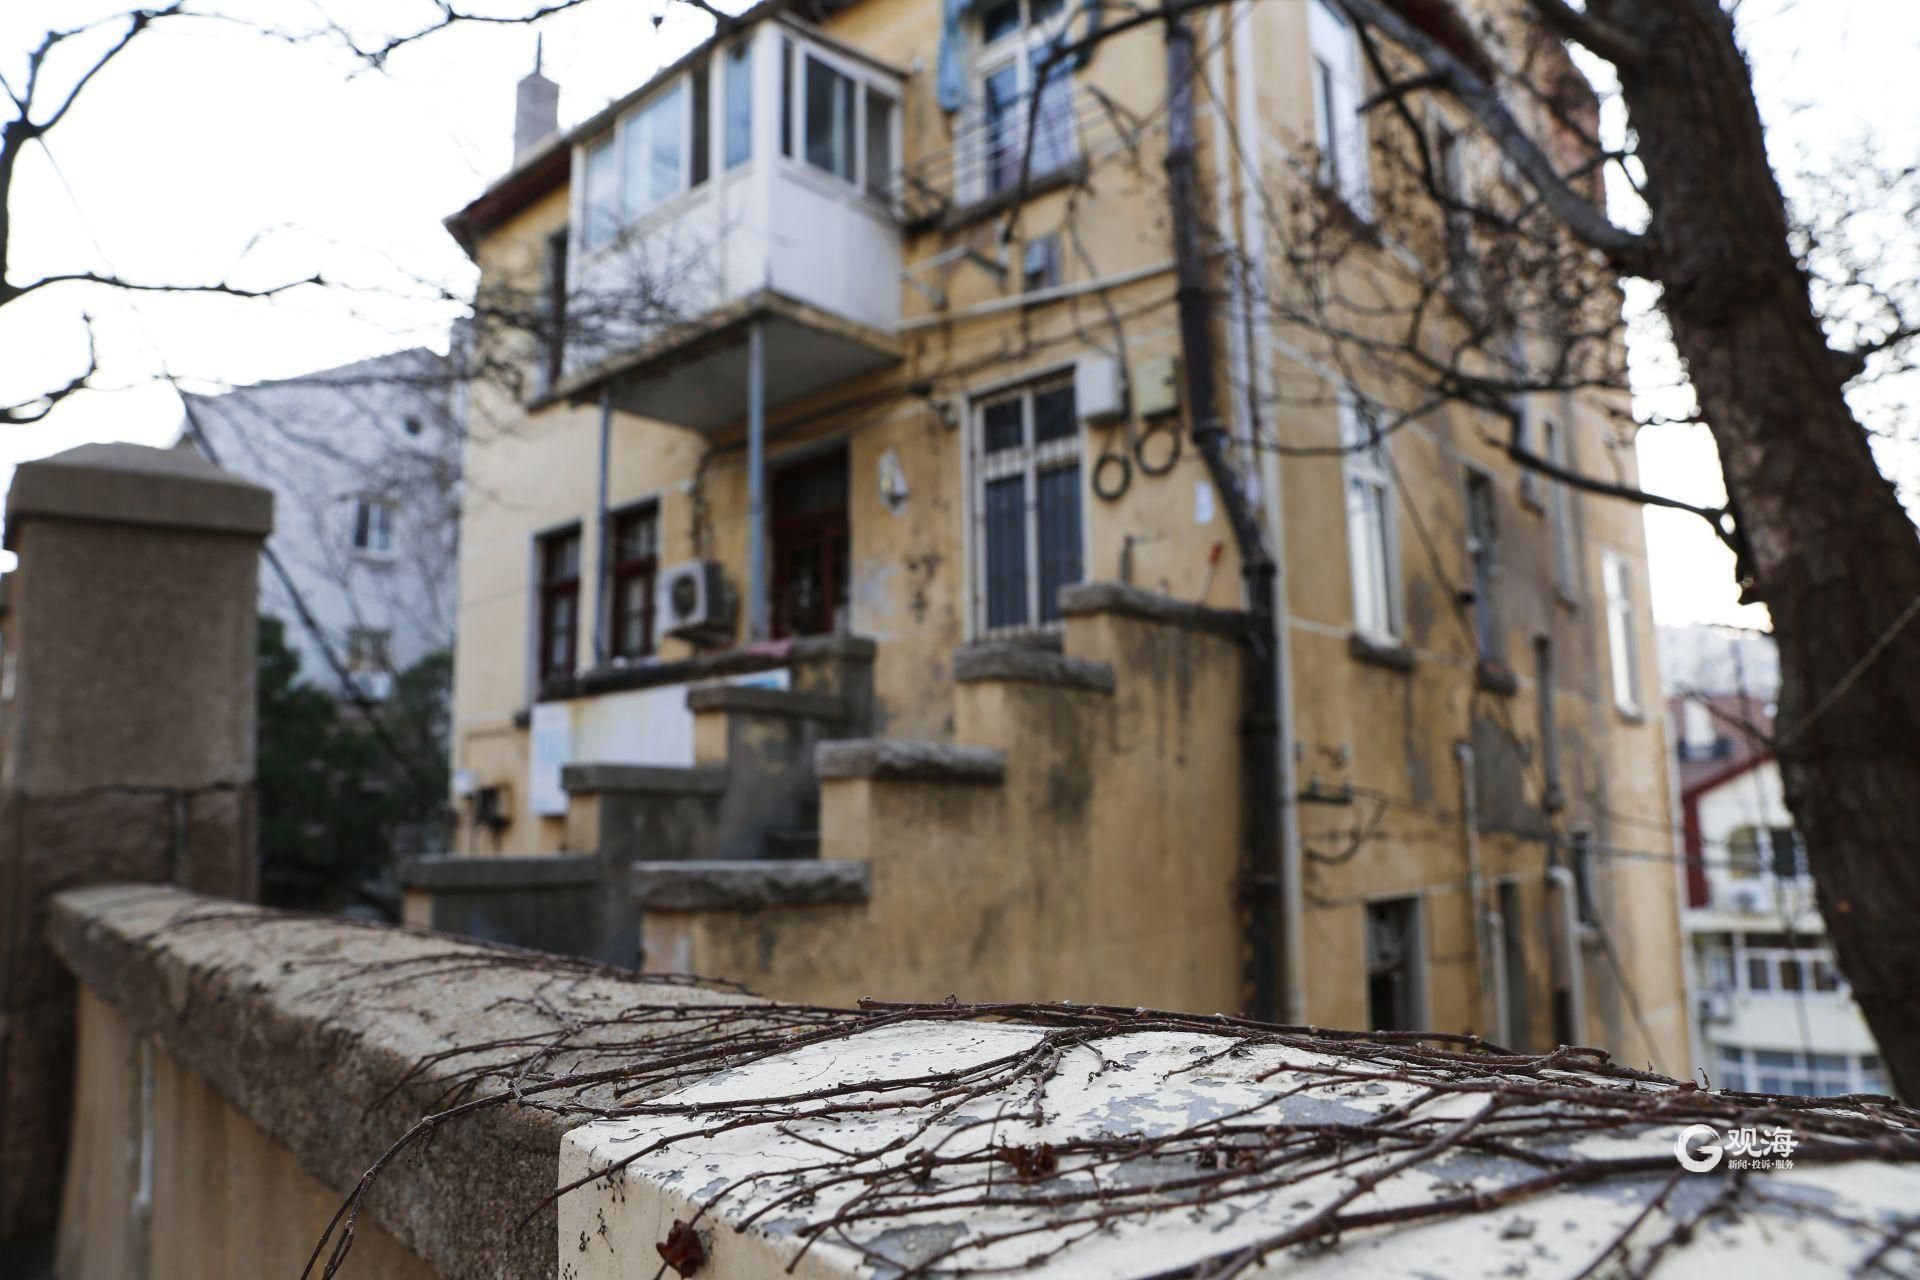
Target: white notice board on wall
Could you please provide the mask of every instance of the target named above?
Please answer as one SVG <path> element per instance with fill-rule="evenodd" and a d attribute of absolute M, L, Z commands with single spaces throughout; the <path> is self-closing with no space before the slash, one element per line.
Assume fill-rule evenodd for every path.
<path fill-rule="evenodd" d="M 529 781 L 528 792 L 533 813 L 543 816 L 565 816 L 568 806 L 568 796 L 562 784 L 562 768 L 572 760 L 572 718 L 570 705 L 564 702 L 534 704 L 530 719 Z"/>

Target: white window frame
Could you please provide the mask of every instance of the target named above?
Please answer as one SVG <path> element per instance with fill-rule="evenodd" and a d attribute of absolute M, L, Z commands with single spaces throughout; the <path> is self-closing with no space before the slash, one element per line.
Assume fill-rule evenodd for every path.
<path fill-rule="evenodd" d="M 775 86 L 791 94 L 787 112 L 776 117 L 776 130 L 784 123 L 793 129 L 793 137 L 777 140 L 775 151 L 790 171 L 801 173 L 870 202 L 891 207 L 899 197 L 897 178 L 900 167 L 902 108 L 900 98 L 888 83 L 874 76 L 863 64 L 821 44 L 813 43 L 791 32 L 782 31 L 784 41 L 778 46 L 777 59 L 791 59 L 791 65 L 779 67 Z M 854 124 L 850 178 L 815 165 L 806 159 L 806 59 L 812 58 L 854 83 Z M 889 118 L 887 143 L 890 171 L 876 193 L 869 181 L 867 147 L 869 94 L 887 102 Z"/>
<path fill-rule="evenodd" d="M 1367 123 L 1360 110 L 1364 80 L 1358 36 L 1347 19 L 1324 0 L 1308 0 L 1310 73 L 1315 121 L 1315 140 L 1320 152 L 1320 179 L 1361 218 L 1371 217 L 1371 181 Z"/>
<path fill-rule="evenodd" d="M 356 555 L 371 559 L 386 559 L 394 556 L 394 506 L 390 501 L 376 495 L 361 494 L 354 497 L 349 534 L 349 543 Z M 363 512 L 366 520 L 367 539 L 364 545 L 360 540 Z"/>
<path fill-rule="evenodd" d="M 1637 648 L 1637 604 L 1634 593 L 1634 576 L 1631 564 L 1621 552 L 1609 549 L 1603 553 L 1602 572 L 1612 689 L 1616 708 L 1621 713 L 1637 717 L 1642 714 L 1639 662 Z"/>
<path fill-rule="evenodd" d="M 1338 403 L 1340 437 L 1344 452 L 1343 496 L 1346 515 L 1355 632 L 1369 641 L 1388 647 L 1399 647 L 1404 636 L 1403 595 L 1398 540 L 1398 514 L 1389 453 L 1390 440 L 1380 432 L 1372 410 L 1350 389 L 1342 389 Z M 1370 520 L 1375 510 L 1379 512 L 1378 558 L 1365 543 L 1377 532 L 1362 528 L 1362 518 Z M 1377 500 L 1377 506 L 1356 510 L 1356 497 L 1362 494 Z M 1378 600 L 1368 600 L 1368 584 L 1377 575 L 1380 596 Z M 1370 566 L 1363 576 L 1363 561 Z"/>
<path fill-rule="evenodd" d="M 1077 410 L 1072 434 L 1037 446 L 1033 445 L 1035 394 L 1074 384 L 1073 368 L 1069 368 L 985 389 L 970 398 L 968 409 L 968 450 L 971 546 L 967 548 L 971 579 L 970 631 L 974 638 L 995 638 L 1059 632 L 1063 621 L 1041 622 L 1037 477 L 1040 473 L 1073 463 L 1080 468 L 1079 535 L 1083 576 L 1087 559 L 1089 510 L 1083 434 Z M 987 492 L 990 482 L 1016 475 L 1023 476 L 1023 510 L 1026 571 L 1026 621 L 1017 624 L 989 625 L 987 569 L 988 563 Z M 988 408 L 1018 397 L 1022 406 L 1022 444 L 990 453 L 985 450 L 985 415 Z"/>
<path fill-rule="evenodd" d="M 694 72 L 704 68 L 708 75 L 708 176 L 702 188 L 727 171 L 724 165 L 725 100 L 715 90 L 716 81 L 723 84 L 731 65 L 723 49 L 699 67 L 690 67 L 623 112 L 619 119 L 594 141 L 579 147 L 575 165 L 579 194 L 572 212 L 573 250 L 576 261 L 599 254 L 690 192 L 694 136 L 695 97 L 692 84 Z M 627 191 L 634 176 L 628 173 L 628 132 L 673 93 L 681 95 L 679 155 L 675 189 L 629 217 Z M 611 147 L 613 195 L 605 238 L 593 239 L 589 216 L 596 194 L 588 177 L 594 158 Z"/>
<path fill-rule="evenodd" d="M 956 149 L 970 155 L 962 174 L 963 203 L 972 203 L 1002 194 L 991 186 L 993 150 L 987 134 L 986 81 L 1010 65 L 1016 68 L 1016 102 L 1020 104 L 1017 123 L 1023 145 L 1028 132 L 1028 116 L 1034 107 L 1034 60 L 1052 45 L 1068 38 L 1067 28 L 1076 6 L 1075 0 L 1065 0 L 1057 13 L 1036 22 L 1032 16 L 1032 0 L 1014 0 L 1020 11 L 1016 29 L 989 44 L 981 31 L 980 18 L 984 5 L 974 5 L 973 30 L 976 50 L 970 79 L 971 93 L 970 117 Z M 1033 170 L 1033 177 L 1046 176 L 1071 166 L 1079 154 L 1074 69 L 1069 59 L 1053 65 L 1046 78 L 1048 91 L 1058 86 L 1065 95 L 1065 156 L 1059 166 Z"/>

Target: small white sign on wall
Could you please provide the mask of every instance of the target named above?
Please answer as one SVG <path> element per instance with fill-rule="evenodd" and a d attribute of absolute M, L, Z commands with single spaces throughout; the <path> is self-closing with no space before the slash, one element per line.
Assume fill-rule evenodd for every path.
<path fill-rule="evenodd" d="M 1215 495 L 1212 485 L 1205 480 L 1195 482 L 1194 497 L 1194 519 L 1196 524 L 1204 526 L 1212 523 L 1215 517 L 1216 505 Z"/>
<path fill-rule="evenodd" d="M 542 816 L 565 816 L 568 806 L 568 796 L 562 784 L 562 769 L 572 758 L 572 719 L 569 704 L 562 702 L 536 704 L 532 709 L 530 720 L 529 785 L 528 792 L 533 812 Z"/>

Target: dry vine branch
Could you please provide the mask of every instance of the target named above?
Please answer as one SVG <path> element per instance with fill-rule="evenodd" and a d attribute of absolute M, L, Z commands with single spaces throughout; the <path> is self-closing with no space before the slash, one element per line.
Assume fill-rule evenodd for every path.
<path fill-rule="evenodd" d="M 618 1185 L 643 1157 L 754 1130 L 801 1142 L 814 1156 L 734 1177 L 703 1199 L 690 1230 L 733 1201 L 738 1231 L 830 1196 L 831 1204 L 798 1228 L 803 1251 L 826 1239 L 893 1266 L 854 1231 L 938 1211 L 989 1214 L 1012 1207 L 1029 1217 L 1011 1226 L 1001 1218 L 916 1260 L 902 1275 L 977 1274 L 980 1252 L 1011 1239 L 1032 1239 L 1036 1259 L 1061 1254 L 1103 1229 L 1294 1187 L 1335 1170 L 1354 1175 L 1349 1188 L 1302 1221 L 1170 1274 L 1236 1275 L 1277 1251 L 1365 1228 L 1492 1212 L 1559 1188 L 1610 1181 L 1632 1188 L 1676 1168 L 1665 1141 L 1641 1155 L 1583 1155 L 1579 1140 L 1683 1124 L 1790 1127 L 1800 1142 L 1795 1159 L 1813 1164 L 1869 1159 L 1920 1165 L 1920 1113 L 1875 1095 L 1820 1099 L 1713 1091 L 1612 1063 L 1601 1050 L 1566 1045 L 1543 1054 L 1516 1053 L 1472 1035 L 1420 1032 L 1348 1032 L 1107 1005 L 864 1001 L 852 1010 L 781 1002 L 694 1007 L 650 997 L 649 991 L 700 979 L 643 976 L 526 953 L 458 950 L 385 966 L 343 965 L 332 988 L 342 1000 L 369 999 L 444 971 L 552 966 L 556 976 L 534 997 L 551 1030 L 451 1047 L 416 1064 L 387 1094 L 430 1078 L 439 1097 L 363 1176 L 316 1245 L 306 1274 L 337 1275 L 352 1246 L 357 1218 L 384 1169 L 406 1154 L 429 1160 L 436 1131 L 524 1107 L 576 1120 L 650 1120 L 656 1127 L 627 1154 L 559 1187 L 541 1202 L 507 1208 L 524 1228 L 560 1197 L 592 1184 Z M 1115 1050 L 1150 1032 L 1195 1038 L 1191 1058 L 1161 1081 L 1239 1064 L 1258 1101 L 1167 1131 L 1080 1133 L 1029 1142 L 998 1135 L 1041 1120 L 1070 1060 L 1100 1073 L 1133 1069 Z M 906 1027 L 993 1025 L 1026 1030 L 1029 1038 L 961 1063 L 875 1073 L 854 1040 Z M 682 1088 L 800 1052 L 848 1044 L 845 1078 L 719 1101 Z M 1432 1194 L 1378 1208 L 1357 1204 L 1369 1191 L 1452 1152 L 1470 1153 L 1515 1171 L 1503 1186 L 1464 1192 L 1442 1180 Z M 634 998 L 615 1017 L 571 1017 L 556 985 L 587 972 L 629 984 Z M 1288 1101 L 1389 1089 L 1405 1095 L 1364 1122 L 1316 1114 L 1276 1121 L 1272 1108 Z M 807 1134 L 808 1124 L 890 1116 L 900 1127 L 877 1146 Z M 1671 1176 L 1588 1270 L 1626 1248 L 1674 1189 Z M 1747 1178 L 1725 1173 L 1712 1211 L 1742 1199 Z M 1657 1255 L 1706 1215 L 1705 1208 L 1650 1245 Z M 1443 1119 L 1426 1108 L 1448 1098 L 1456 1105 Z"/>

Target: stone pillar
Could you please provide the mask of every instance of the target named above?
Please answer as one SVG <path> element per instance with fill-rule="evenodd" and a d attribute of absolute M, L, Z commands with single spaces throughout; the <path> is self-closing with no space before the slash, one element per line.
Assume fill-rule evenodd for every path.
<path fill-rule="evenodd" d="M 68 1127 L 75 995 L 73 982 L 46 943 L 47 903 L 61 889 L 111 881 L 174 882 L 203 893 L 251 900 L 257 884 L 254 798 L 258 552 L 272 522 L 272 495 L 186 451 L 99 443 L 19 466 L 6 499 L 5 544 L 20 560 L 6 579 L 0 638 L 0 1273 L 27 1256 L 55 1225 Z"/>

